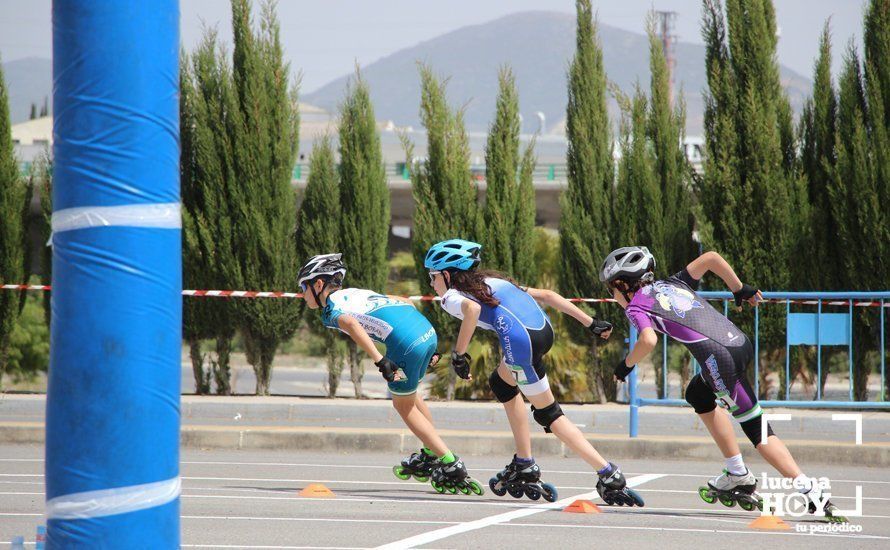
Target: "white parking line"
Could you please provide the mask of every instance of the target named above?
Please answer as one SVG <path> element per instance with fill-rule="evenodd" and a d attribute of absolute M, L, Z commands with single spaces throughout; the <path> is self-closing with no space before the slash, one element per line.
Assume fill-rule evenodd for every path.
<path fill-rule="evenodd" d="M 331 464 L 313 463 L 230 461 L 181 461 L 180 465 L 217 465 L 289 467 L 347 468 L 348 469 L 376 469 L 391 470 L 392 466 L 384 466 L 361 464 Z M 830 479 L 832 483 L 881 484 L 890 485 L 890 481 L 868 480 Z M 680 473 L 668 473 L 664 475 L 672 477 L 691 477 L 703 479 L 709 479 L 714 476 L 714 472 L 700 474 Z M 554 470 L 544 469 L 545 474 L 556 474 L 591 475 L 591 471 L 563 470 Z M 44 462 L 43 459 L 0 458 L 0 462 Z M 643 475 L 639 472 L 625 471 L 626 476 Z M 36 476 L 43 477 L 42 474 L 32 474 Z M 1 475 L 16 475 L 14 474 L 0 474 Z M 486 468 L 492 470 L 496 468 Z"/>
<path fill-rule="evenodd" d="M 271 517 L 239 516 L 209 516 L 181 515 L 182 519 L 198 520 L 253 521 L 307 522 L 353 523 L 401 524 L 419 524 L 442 525 L 453 525 L 459 523 L 455 521 L 411 520 L 371 519 L 331 518 L 327 518 Z"/>
<path fill-rule="evenodd" d="M 231 545 L 211 544 L 207 545 L 197 544 L 181 544 L 180 548 L 209 548 L 213 549 L 220 548 L 251 549 L 298 550 L 363 550 L 367 547 L 339 547 L 333 546 L 329 547 L 317 546 L 260 546 L 252 545 L 246 546 L 241 544 L 237 545 Z"/>
<path fill-rule="evenodd" d="M 380 550 L 386 550 L 409 549 L 445 538 L 497 524 L 503 523 L 549 510 L 561 509 L 570 504 L 577 499 L 595 499 L 600 498 L 595 491 L 563 499 L 552 503 L 540 504 L 500 514 L 439 529 L 407 538 L 377 547 Z M 627 479 L 628 487 L 633 487 L 649 481 L 663 477 L 663 474 L 648 474 Z"/>

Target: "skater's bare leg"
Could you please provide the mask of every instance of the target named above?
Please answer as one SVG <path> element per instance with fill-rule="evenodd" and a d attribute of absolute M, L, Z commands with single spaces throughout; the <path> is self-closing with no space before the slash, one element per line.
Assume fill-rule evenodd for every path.
<path fill-rule="evenodd" d="M 756 447 L 761 456 L 780 473 L 783 477 L 795 479 L 802 474 L 801 470 L 785 445 L 776 435 L 770 435 L 767 440 L 767 444 L 758 444 Z"/>
<path fill-rule="evenodd" d="M 514 437 L 517 457 L 530 458 L 532 455 L 529 424 L 527 411 L 521 394 L 517 394 L 513 399 L 503 404 Z M 503 360 L 498 368 L 498 373 L 503 380 L 512 386 L 516 385 L 512 375 Z"/>
<path fill-rule="evenodd" d="M 729 458 L 741 454 L 731 420 L 726 412 L 722 408 L 717 408 L 710 412 L 701 414 L 699 416 L 723 454 L 724 458 Z"/>
<path fill-rule="evenodd" d="M 429 408 L 418 390 L 415 394 L 416 398 L 415 405 L 418 409 L 430 423 L 433 423 L 433 419 Z"/>
<path fill-rule="evenodd" d="M 578 427 L 566 416 L 561 416 L 549 426 L 551 431 L 564 443 L 581 458 L 597 470 L 601 470 L 607 465 L 607 461 L 600 455 L 584 436 Z M 525 397 L 538 409 L 543 409 L 556 401 L 550 389 L 542 393 Z"/>
<path fill-rule="evenodd" d="M 394 395 L 392 401 L 394 407 L 400 415 L 407 426 L 423 443 L 427 448 L 431 450 L 438 456 L 442 456 L 449 452 L 448 448 L 437 433 L 432 423 L 421 411 L 416 405 L 416 396 L 414 394 L 405 396 Z"/>

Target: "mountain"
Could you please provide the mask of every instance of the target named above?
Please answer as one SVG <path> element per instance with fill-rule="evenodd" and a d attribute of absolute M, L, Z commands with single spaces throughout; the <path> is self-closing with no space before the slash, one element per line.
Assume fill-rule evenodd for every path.
<path fill-rule="evenodd" d="M 48 100 L 51 114 L 52 110 L 52 60 L 32 57 L 6 62 L 2 65 L 5 81 L 9 91 L 10 117 L 13 124 L 28 120 L 32 103 L 36 104 L 39 111 L 43 104 L 45 97 Z"/>
<path fill-rule="evenodd" d="M 536 112 L 544 112 L 547 132 L 562 133 L 564 126 L 566 99 L 566 72 L 575 50 L 575 16 L 561 13 L 537 11 L 514 14 L 482 24 L 464 27 L 392 54 L 362 68 L 362 76 L 369 84 L 378 120 L 392 120 L 398 125 L 419 126 L 420 87 L 417 62 L 428 62 L 437 74 L 449 78 L 448 91 L 450 100 L 459 105 L 465 105 L 467 126 L 470 131 L 485 131 L 494 113 L 498 67 L 506 63 L 512 67 L 517 79 L 525 131 L 537 130 Z M 607 77 L 626 93 L 631 93 L 637 80 L 647 90 L 649 83 L 649 50 L 647 36 L 600 24 L 599 31 Z M 701 134 L 703 119 L 702 91 L 706 89 L 705 46 L 680 42 L 676 46 L 675 90 L 682 89 L 687 103 L 687 134 Z M 329 110 L 335 110 L 344 96 L 346 83 L 352 75 L 345 75 L 300 98 Z M 811 83 L 807 78 L 785 67 L 781 67 L 781 77 L 795 111 L 799 112 L 805 98 L 810 93 Z M 617 120 L 617 106 L 614 100 L 609 100 L 613 123 Z"/>

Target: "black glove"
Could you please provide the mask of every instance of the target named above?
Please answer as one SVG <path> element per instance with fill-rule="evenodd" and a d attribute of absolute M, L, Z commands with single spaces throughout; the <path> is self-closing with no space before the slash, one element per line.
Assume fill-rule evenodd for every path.
<path fill-rule="evenodd" d="M 609 322 L 593 318 L 592 324 L 587 327 L 590 332 L 596 336 L 601 336 L 605 332 L 612 330 L 613 326 Z"/>
<path fill-rule="evenodd" d="M 741 307 L 742 303 L 747 300 L 753 297 L 758 293 L 758 289 L 747 284 L 743 284 L 743 286 L 737 291 L 733 292 L 734 299 L 736 307 Z"/>
<path fill-rule="evenodd" d="M 470 365 L 471 357 L 468 353 L 459 354 L 454 350 L 451 355 L 451 359 L 452 365 L 458 377 L 467 380 L 470 378 Z"/>
<path fill-rule="evenodd" d="M 399 368 L 397 364 L 391 361 L 391 360 L 384 356 L 381 360 L 375 363 L 375 364 L 382 375 L 387 382 L 395 382 L 395 375 Z"/>
<path fill-rule="evenodd" d="M 627 376 L 634 368 L 635 366 L 627 367 L 625 363 L 626 358 L 623 358 L 613 371 L 616 378 L 621 381 L 624 382 Z"/>

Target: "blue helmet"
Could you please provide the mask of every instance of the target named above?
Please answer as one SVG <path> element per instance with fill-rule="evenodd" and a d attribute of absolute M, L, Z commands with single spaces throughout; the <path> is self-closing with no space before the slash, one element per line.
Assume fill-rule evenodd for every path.
<path fill-rule="evenodd" d="M 439 271 L 449 269 L 468 271 L 472 269 L 480 263 L 480 253 L 482 246 L 477 243 L 461 239 L 452 239 L 437 243 L 430 248 L 425 257 L 424 264 L 425 268 Z"/>

